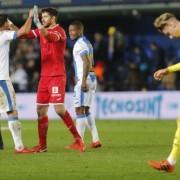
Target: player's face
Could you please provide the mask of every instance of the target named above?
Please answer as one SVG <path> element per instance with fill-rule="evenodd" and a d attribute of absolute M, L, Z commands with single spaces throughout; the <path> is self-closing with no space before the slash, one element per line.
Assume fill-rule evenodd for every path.
<path fill-rule="evenodd" d="M 54 17 L 51 17 L 47 12 L 43 12 L 45 13 L 42 13 L 42 19 L 41 17 L 42 25 L 46 28 L 48 28 L 54 21 Z"/>
<path fill-rule="evenodd" d="M 177 38 L 178 36 L 178 35 L 177 31 L 178 33 L 179 23 L 175 21 L 169 21 L 164 27 L 162 31 L 162 33 L 163 33 L 170 38 Z"/>
<path fill-rule="evenodd" d="M 74 25 L 70 25 L 69 28 L 69 35 L 71 40 L 73 40 L 77 38 L 81 35 L 81 31 L 78 27 Z"/>

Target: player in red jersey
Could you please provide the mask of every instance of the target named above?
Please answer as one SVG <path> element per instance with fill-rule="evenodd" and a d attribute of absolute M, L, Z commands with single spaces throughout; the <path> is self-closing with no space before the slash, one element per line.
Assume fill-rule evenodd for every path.
<path fill-rule="evenodd" d="M 38 15 L 38 10 L 37 6 L 34 12 L 34 18 L 33 20 L 38 29 L 31 30 L 25 37 L 31 39 L 35 38 L 39 38 L 40 42 L 41 50 L 41 75 L 38 87 L 37 96 L 37 106 L 38 122 L 38 126 L 39 144 L 33 148 L 34 152 L 47 152 L 47 140 L 48 122 L 48 118 L 47 114 L 49 105 L 53 104 L 56 112 L 62 119 L 67 127 L 70 131 L 74 137 L 75 141 L 72 145 L 68 146 L 68 148 L 78 150 L 82 152 L 86 149 L 83 142 L 77 131 L 73 121 L 70 115 L 64 106 L 64 102 L 66 81 L 66 75 L 64 61 L 64 55 L 66 44 L 66 35 L 64 30 L 61 26 L 56 23 L 57 13 L 56 9 L 52 8 L 46 8 L 42 9 L 41 14 L 41 23 Z"/>

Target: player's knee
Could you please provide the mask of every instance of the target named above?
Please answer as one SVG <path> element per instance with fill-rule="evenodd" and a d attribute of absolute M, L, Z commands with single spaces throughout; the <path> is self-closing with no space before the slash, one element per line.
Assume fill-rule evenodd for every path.
<path fill-rule="evenodd" d="M 37 108 L 38 119 L 42 118 L 43 117 L 47 116 L 47 111 L 46 107 L 41 106 L 43 107 L 40 106 L 38 107 Z"/>
<path fill-rule="evenodd" d="M 55 111 L 59 116 L 63 116 L 64 115 L 66 110 L 65 109 L 64 105 L 55 105 L 55 107 L 54 105 Z"/>

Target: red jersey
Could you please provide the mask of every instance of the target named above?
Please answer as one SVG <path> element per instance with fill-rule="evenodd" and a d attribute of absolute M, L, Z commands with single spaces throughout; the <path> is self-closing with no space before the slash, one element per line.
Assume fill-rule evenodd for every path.
<path fill-rule="evenodd" d="M 40 39 L 41 53 L 41 76 L 45 77 L 60 76 L 65 76 L 64 54 L 65 53 L 66 43 L 66 34 L 63 28 L 57 24 L 57 25 L 51 28 L 47 29 L 48 33 L 48 34 L 45 39 L 45 37 L 44 37 L 39 29 L 31 30 L 28 35 L 25 36 L 25 38 L 31 38 L 29 39 L 38 38 Z"/>

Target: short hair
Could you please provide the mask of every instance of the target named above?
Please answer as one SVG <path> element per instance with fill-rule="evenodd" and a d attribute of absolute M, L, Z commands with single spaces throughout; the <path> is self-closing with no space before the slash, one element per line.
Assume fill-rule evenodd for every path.
<path fill-rule="evenodd" d="M 53 16 L 57 17 L 58 15 L 58 13 L 56 9 L 55 8 L 47 7 L 48 8 L 44 8 L 41 10 L 41 14 L 45 12 L 46 12 L 52 17 Z"/>
<path fill-rule="evenodd" d="M 84 26 L 82 22 L 80 21 L 74 21 L 69 24 L 72 25 L 73 25 L 80 29 L 84 30 Z"/>
<path fill-rule="evenodd" d="M 163 13 L 163 14 L 156 18 L 154 22 L 154 26 L 160 31 L 162 31 L 164 27 L 167 23 L 168 20 L 172 18 L 176 18 L 174 14 L 170 13 Z"/>
<path fill-rule="evenodd" d="M 7 18 L 8 18 L 6 14 L 0 14 L 0 27 L 2 27 L 5 23 L 6 21 L 7 23 Z"/>

